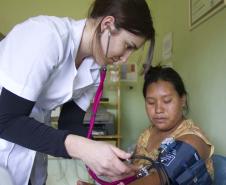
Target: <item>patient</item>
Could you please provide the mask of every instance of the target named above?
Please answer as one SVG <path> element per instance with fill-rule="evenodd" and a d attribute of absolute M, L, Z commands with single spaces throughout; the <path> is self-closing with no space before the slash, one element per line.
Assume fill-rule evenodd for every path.
<path fill-rule="evenodd" d="M 156 160 L 159 155 L 159 150 L 160 145 L 165 138 L 173 138 L 184 142 L 189 144 L 196 149 L 201 158 L 205 161 L 206 167 L 208 171 L 211 176 L 213 175 L 213 170 L 211 158 L 213 154 L 214 148 L 198 126 L 190 119 L 186 118 L 186 114 L 188 111 L 187 97 L 187 93 L 183 82 L 181 78 L 177 72 L 173 69 L 169 67 L 165 67 L 157 66 L 149 69 L 145 76 L 145 80 L 143 88 L 143 95 L 145 99 L 145 105 L 147 114 L 151 123 L 151 124 L 140 136 L 138 140 L 135 153 L 139 155 L 144 155 Z M 138 165 L 144 165 L 145 161 L 140 160 L 134 162 Z"/>
<path fill-rule="evenodd" d="M 213 155 L 214 147 L 209 141 L 199 127 L 190 119 L 186 118 L 186 114 L 188 110 L 187 99 L 187 93 L 183 82 L 179 74 L 173 69 L 169 67 L 164 67 L 159 66 L 155 67 L 151 67 L 146 74 L 143 89 L 143 95 L 145 99 L 145 105 L 147 114 L 151 123 L 149 127 L 145 129 L 139 138 L 136 146 L 135 155 L 144 155 L 154 160 L 159 160 L 159 156 L 161 156 L 159 148 L 166 142 L 166 138 L 177 141 L 179 141 L 182 147 L 177 148 L 175 158 L 183 158 L 183 164 L 179 162 L 179 169 L 183 167 L 187 159 L 186 154 L 194 150 L 201 158 L 204 163 L 202 163 L 207 174 L 213 175 L 213 170 L 211 156 Z M 149 176 L 142 178 L 131 183 L 131 185 L 143 184 L 154 185 L 161 185 L 160 179 L 155 170 L 152 170 Z M 148 162 L 143 160 L 133 160 L 134 164 L 140 167 L 144 166 Z M 203 178 L 201 174 L 198 180 L 198 184 L 203 185 L 211 184 L 211 179 L 205 180 L 206 181 L 199 180 Z M 174 177 L 169 177 L 171 184 L 174 181 L 177 175 Z M 179 150 L 182 148 L 185 152 L 182 157 L 178 155 L 182 155 Z M 175 170 L 173 165 L 171 166 L 170 173 Z M 168 155 L 162 157 L 160 161 L 170 156 Z M 174 155 L 172 152 L 170 155 Z M 196 181 L 195 177 L 193 180 Z"/>

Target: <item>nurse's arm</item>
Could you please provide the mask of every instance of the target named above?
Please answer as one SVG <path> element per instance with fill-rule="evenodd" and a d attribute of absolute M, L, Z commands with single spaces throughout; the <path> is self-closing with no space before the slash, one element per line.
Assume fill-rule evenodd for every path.
<path fill-rule="evenodd" d="M 11 92 L 4 88 L 3 87 L 0 97 L 0 138 L 4 139 L 30 149 L 44 153 L 58 157 L 70 158 L 66 150 L 64 143 L 65 139 L 70 133 L 69 131 L 57 130 L 51 127 L 39 122 L 34 119 L 29 117 L 35 102 L 30 101 L 19 96 Z"/>

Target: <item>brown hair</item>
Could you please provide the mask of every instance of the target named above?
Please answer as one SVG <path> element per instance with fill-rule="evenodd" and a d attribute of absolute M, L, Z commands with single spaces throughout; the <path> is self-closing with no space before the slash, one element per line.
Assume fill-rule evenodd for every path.
<path fill-rule="evenodd" d="M 118 29 L 122 28 L 136 35 L 142 36 L 143 37 L 151 41 L 149 48 L 146 64 L 148 64 L 145 66 L 149 67 L 151 63 L 153 56 L 154 47 L 155 41 L 155 32 L 152 19 L 149 8 L 145 0 L 95 0 L 89 10 L 89 18 L 97 19 L 98 18 L 108 16 L 113 16 L 115 19 L 115 27 Z"/>

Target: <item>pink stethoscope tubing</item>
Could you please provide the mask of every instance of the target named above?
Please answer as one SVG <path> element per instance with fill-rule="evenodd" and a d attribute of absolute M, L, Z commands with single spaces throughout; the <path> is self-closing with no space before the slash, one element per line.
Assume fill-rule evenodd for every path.
<path fill-rule="evenodd" d="M 92 109 L 92 114 L 90 119 L 90 123 L 87 138 L 89 138 L 90 139 L 92 135 L 92 131 L 94 126 L 96 115 L 97 110 L 99 105 L 100 99 L 103 93 L 104 82 L 106 77 L 106 67 L 102 67 L 101 69 L 100 78 L 100 83 L 96 92 Z M 137 177 L 135 176 L 126 177 L 126 178 L 112 182 L 108 182 L 101 179 L 88 167 L 86 166 L 89 173 L 92 178 L 100 184 L 103 185 L 116 185 L 120 183 L 121 182 L 125 184 L 125 185 L 130 183 L 131 182 L 137 179 Z"/>

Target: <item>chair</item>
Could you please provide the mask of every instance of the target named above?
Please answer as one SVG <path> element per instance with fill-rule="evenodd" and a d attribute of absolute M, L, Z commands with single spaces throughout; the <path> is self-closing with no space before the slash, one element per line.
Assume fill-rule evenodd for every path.
<path fill-rule="evenodd" d="M 213 154 L 212 160 L 213 158 L 214 172 L 214 185 L 226 185 L 226 157 L 224 156 L 219 155 L 215 154 L 214 156 Z"/>

